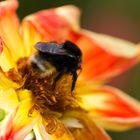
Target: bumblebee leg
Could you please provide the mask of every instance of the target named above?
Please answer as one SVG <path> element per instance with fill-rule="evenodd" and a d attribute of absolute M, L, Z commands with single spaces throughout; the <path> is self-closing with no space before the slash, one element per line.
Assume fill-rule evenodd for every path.
<path fill-rule="evenodd" d="M 75 87 L 76 81 L 78 76 L 76 71 L 74 71 L 73 73 L 72 71 L 73 79 L 71 89 L 71 91 L 73 91 Z"/>

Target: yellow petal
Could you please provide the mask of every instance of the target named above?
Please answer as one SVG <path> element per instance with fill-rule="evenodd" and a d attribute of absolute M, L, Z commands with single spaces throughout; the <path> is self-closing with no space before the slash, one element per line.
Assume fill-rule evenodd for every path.
<path fill-rule="evenodd" d="M 18 97 L 20 101 L 28 99 L 32 99 L 32 92 L 30 90 L 24 89 L 25 90 L 22 89 L 17 91 L 18 95 Z"/>
<path fill-rule="evenodd" d="M 27 100 L 22 102 L 15 108 L 17 109 L 15 109 L 8 114 L 8 115 L 3 121 L 0 127 L 0 139 L 13 139 L 17 140 L 21 139 L 21 140 L 23 139 L 30 133 L 38 118 L 38 114 L 34 113 L 34 114 L 31 115 L 33 116 L 29 116 L 29 112 L 31 107 L 31 101 L 29 100 Z"/>
<path fill-rule="evenodd" d="M 6 0 L 8 1 L 4 1 L 0 2 L 0 35 L 6 43 L 10 51 L 11 53 L 12 51 L 12 56 L 16 62 L 18 59 L 19 58 L 24 56 L 24 49 L 22 40 L 19 34 L 19 23 L 18 18 L 15 11 L 16 11 L 16 10 L 18 6 L 18 1 L 16 0 Z"/>
<path fill-rule="evenodd" d="M 0 89 L 2 90 L 6 90 L 12 88 L 16 89 L 20 87 L 21 86 L 7 78 L 4 74 L 0 72 Z"/>
<path fill-rule="evenodd" d="M 14 89 L 10 89 L 6 90 L 0 90 L 0 108 L 4 109 L 5 111 L 9 112 L 15 108 L 18 104 L 19 103 L 18 99 L 17 94 Z"/>
<path fill-rule="evenodd" d="M 24 20 L 23 21 L 21 25 L 21 29 L 20 29 L 22 37 L 24 41 L 25 51 L 26 54 L 25 54 L 27 57 L 31 55 L 34 51 L 34 47 L 33 46 L 38 42 L 42 40 L 41 36 L 39 34 L 36 30 L 32 23 L 31 22 L 27 20 L 28 21 Z"/>
<path fill-rule="evenodd" d="M 0 53 L 0 66 L 4 72 L 5 72 L 13 68 L 17 69 L 16 68 L 16 63 L 15 63 L 13 58 L 12 57 L 11 53 L 6 45 L 2 40 L 0 37 L 0 45 L 1 47 L 0 48 L 2 49 Z"/>
<path fill-rule="evenodd" d="M 23 131 L 23 134 L 25 130 L 29 132 L 32 130 L 33 126 L 37 120 L 38 118 L 38 113 L 34 111 L 30 117 L 30 114 L 29 113 L 32 106 L 31 100 L 30 99 L 26 100 L 25 100 L 20 103 L 18 109 L 16 113 L 16 116 L 14 116 L 14 128 L 13 128 L 15 132 L 18 130 L 22 131 L 17 134 L 20 135 L 21 133 L 21 136 Z"/>

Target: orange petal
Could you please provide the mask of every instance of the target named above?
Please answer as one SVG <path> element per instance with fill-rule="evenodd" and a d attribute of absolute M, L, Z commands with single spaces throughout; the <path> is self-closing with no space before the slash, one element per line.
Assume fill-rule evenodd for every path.
<path fill-rule="evenodd" d="M 0 126 L 0 139 L 3 140 L 13 139 L 17 140 L 21 139 L 21 140 L 25 138 L 31 131 L 37 120 L 37 115 L 36 117 L 34 116 L 29 116 L 30 103 L 29 100 L 27 100 L 23 102 L 18 106 L 17 107 L 17 108 L 9 113 L 3 121 L 1 125 Z"/>
<path fill-rule="evenodd" d="M 100 87 L 88 90 L 80 88 L 77 92 L 79 92 L 81 98 L 81 102 L 80 103 L 81 107 L 88 111 L 89 111 L 89 116 L 92 117 L 93 120 L 104 127 L 110 129 L 119 130 L 123 130 L 138 126 L 140 126 L 140 106 L 139 102 L 136 101 L 130 97 L 129 98 L 126 94 L 119 90 L 115 88 L 107 86 L 102 86 L 104 87 Z"/>
<path fill-rule="evenodd" d="M 82 125 L 83 126 L 82 128 L 80 127 L 81 128 L 71 127 L 69 128 L 71 131 L 76 140 L 87 140 L 85 139 L 92 140 L 111 140 L 111 139 L 102 128 L 98 127 L 85 113 L 81 113 L 80 111 L 69 111 L 64 114 L 64 118 L 71 117 L 73 117 L 79 120 L 79 121 Z"/>
<path fill-rule="evenodd" d="M 136 45 L 130 42 L 116 38 L 109 36 L 101 34 L 99 34 L 88 31 L 83 30 L 81 33 L 81 37 L 78 37 L 76 43 L 81 49 L 83 53 L 83 70 L 81 74 L 81 78 L 85 78 L 87 80 L 93 80 L 95 81 L 106 80 L 121 73 L 133 65 L 138 61 L 139 49 L 139 47 L 136 47 Z"/>
<path fill-rule="evenodd" d="M 53 9 L 45 10 L 43 10 L 28 16 L 23 20 L 21 30 L 26 47 L 26 51 L 29 53 L 31 53 L 32 48 L 35 43 L 42 40 L 47 41 L 58 41 L 58 42 L 62 41 L 66 39 L 68 35 L 71 30 L 78 30 L 79 28 L 78 19 L 80 14 L 79 9 L 74 6 L 70 5 L 69 6 L 65 6 Z"/>
<path fill-rule="evenodd" d="M 9 48 L 9 49 L 12 53 L 12 56 L 16 62 L 19 57 L 23 57 L 24 55 L 24 50 L 21 38 L 19 34 L 19 23 L 18 18 L 15 12 L 18 6 L 18 4 L 17 0 L 6 0 L 8 1 L 4 1 L 0 2 L 0 35 L 6 43 Z"/>

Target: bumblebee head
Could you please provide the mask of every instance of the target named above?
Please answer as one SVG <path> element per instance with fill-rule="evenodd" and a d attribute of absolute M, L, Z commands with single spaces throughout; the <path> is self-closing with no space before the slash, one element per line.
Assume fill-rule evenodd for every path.
<path fill-rule="evenodd" d="M 69 56 L 74 59 L 73 64 L 74 62 L 77 69 L 81 69 L 82 59 L 82 53 L 78 46 L 70 41 L 65 41 L 63 44 L 63 49 L 65 49 Z"/>

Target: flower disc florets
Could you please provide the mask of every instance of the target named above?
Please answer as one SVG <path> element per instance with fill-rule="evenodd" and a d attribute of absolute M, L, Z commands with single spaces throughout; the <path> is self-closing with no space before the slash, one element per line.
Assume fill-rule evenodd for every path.
<path fill-rule="evenodd" d="M 41 110 L 39 111 L 43 114 L 48 111 L 63 111 L 70 108 L 77 107 L 76 102 L 76 94 L 71 91 L 72 83 L 73 81 L 72 76 L 73 75 L 64 73 L 56 83 L 55 88 L 54 85 L 57 75 L 60 73 L 53 67 L 49 68 L 49 71 L 52 71 L 48 74 L 44 74 L 42 77 L 42 73 L 36 67 L 32 65 L 30 57 L 29 58 L 23 58 L 21 59 L 17 62 L 18 70 L 19 73 L 23 83 L 21 88 L 30 90 L 32 93 L 32 97 L 34 104 L 34 105 L 31 110 L 34 109 Z M 33 55 L 31 57 L 33 57 L 34 53 Z M 15 77 L 11 78 L 14 79 L 14 78 Z"/>

